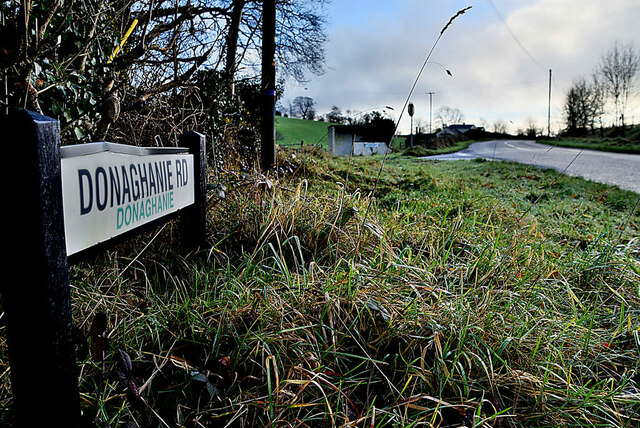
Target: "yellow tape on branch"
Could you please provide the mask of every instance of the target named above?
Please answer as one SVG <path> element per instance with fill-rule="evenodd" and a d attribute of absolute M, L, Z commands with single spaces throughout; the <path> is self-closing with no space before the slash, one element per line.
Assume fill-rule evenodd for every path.
<path fill-rule="evenodd" d="M 116 46 L 113 52 L 109 58 L 108 63 L 112 62 L 115 56 L 119 51 L 122 46 L 123 48 L 128 38 L 138 23 L 138 19 L 135 19 L 125 34 L 121 41 L 119 45 Z"/>

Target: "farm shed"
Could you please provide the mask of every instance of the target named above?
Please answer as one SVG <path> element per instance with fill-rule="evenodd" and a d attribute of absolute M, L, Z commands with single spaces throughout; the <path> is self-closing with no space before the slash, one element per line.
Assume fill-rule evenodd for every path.
<path fill-rule="evenodd" d="M 375 154 L 385 154 L 391 151 L 387 144 L 391 137 L 386 128 L 374 125 L 332 125 L 328 127 L 328 150 L 332 153 L 341 156 L 347 156 L 351 155 L 352 151 L 354 156 L 367 156 Z"/>

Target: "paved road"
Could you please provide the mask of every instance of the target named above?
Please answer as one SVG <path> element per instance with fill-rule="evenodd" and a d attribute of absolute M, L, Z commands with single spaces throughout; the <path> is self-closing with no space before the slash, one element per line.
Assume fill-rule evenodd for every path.
<path fill-rule="evenodd" d="M 625 189 L 640 193 L 640 155 L 611 153 L 598 151 L 567 148 L 540 144 L 533 141 L 495 140 L 471 144 L 468 149 L 453 154 L 424 157 L 423 159 L 446 160 L 472 159 L 478 157 L 493 160 L 504 160 L 533 165 L 544 168 L 552 168 L 568 175 L 582 177 L 592 181 L 618 186 Z"/>

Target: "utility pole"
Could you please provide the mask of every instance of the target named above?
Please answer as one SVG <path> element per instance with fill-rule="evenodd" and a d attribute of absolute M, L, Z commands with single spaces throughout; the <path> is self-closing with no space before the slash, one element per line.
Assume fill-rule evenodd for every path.
<path fill-rule="evenodd" d="M 432 99 L 434 92 L 427 92 L 428 95 L 429 93 L 430 101 L 430 119 L 429 132 L 431 135 L 432 131 Z"/>
<path fill-rule="evenodd" d="M 267 170 L 276 164 L 275 136 L 275 74 L 276 24 L 276 13 L 275 0 L 263 0 L 263 38 L 262 42 L 263 46 L 262 53 L 262 104 L 261 149 L 261 166 L 263 170 Z"/>
<path fill-rule="evenodd" d="M 551 105 L 551 94 L 552 74 L 552 69 L 549 69 L 549 91 L 548 110 L 548 137 L 550 137 L 550 123 Z"/>

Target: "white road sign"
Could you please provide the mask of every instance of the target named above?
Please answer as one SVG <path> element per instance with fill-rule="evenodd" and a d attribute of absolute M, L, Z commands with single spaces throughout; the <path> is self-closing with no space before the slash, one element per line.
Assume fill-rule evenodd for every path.
<path fill-rule="evenodd" d="M 92 143 L 80 145 L 62 147 L 62 179 L 65 232 L 67 255 L 71 255 L 186 207 L 194 203 L 194 170 L 193 155 L 187 154 L 185 149 L 142 148 L 109 143 Z"/>

